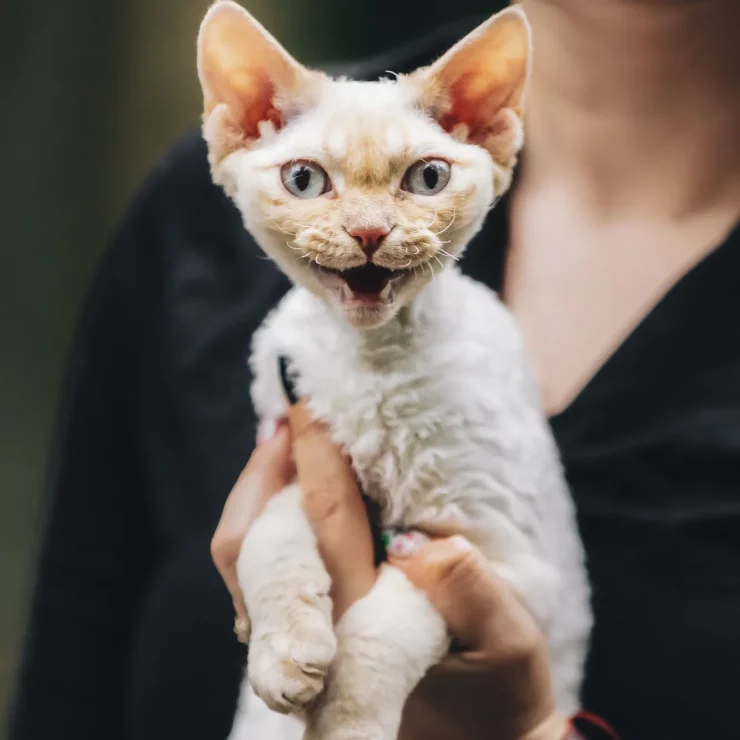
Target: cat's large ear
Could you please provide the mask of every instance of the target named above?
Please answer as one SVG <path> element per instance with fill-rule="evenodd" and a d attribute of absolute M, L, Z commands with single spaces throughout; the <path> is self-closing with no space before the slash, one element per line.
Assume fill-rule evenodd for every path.
<path fill-rule="evenodd" d="M 208 11 L 201 25 L 198 41 L 198 71 L 204 98 L 204 133 L 209 145 L 213 165 L 232 151 L 281 128 L 289 118 L 301 110 L 321 77 L 320 73 L 309 71 L 301 65 L 241 6 L 229 0 L 219 0 Z"/>
<path fill-rule="evenodd" d="M 507 166 L 509 159 L 515 156 L 521 144 L 522 133 L 521 116 L 531 64 L 531 30 L 523 10 L 517 6 L 512 6 L 493 16 L 460 41 L 431 66 L 411 75 L 421 87 L 421 103 L 436 119 L 443 128 L 457 138 L 486 147 L 499 164 Z"/>

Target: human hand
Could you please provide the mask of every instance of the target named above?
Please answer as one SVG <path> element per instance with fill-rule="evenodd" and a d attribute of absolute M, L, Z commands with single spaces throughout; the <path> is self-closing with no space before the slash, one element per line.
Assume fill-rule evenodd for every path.
<path fill-rule="evenodd" d="M 372 537 L 364 504 L 349 462 L 332 443 L 329 435 L 322 425 L 312 419 L 302 403 L 291 406 L 287 422 L 278 424 L 272 437 L 258 445 L 227 499 L 220 521 L 211 542 L 212 558 L 232 597 L 238 625 L 247 625 L 247 611 L 237 578 L 236 565 L 243 541 L 249 528 L 270 498 L 292 482 L 297 475 L 303 495 L 303 507 L 317 537 L 318 546 L 332 581 L 332 598 L 335 620 L 355 601 L 369 591 L 375 580 Z"/>
<path fill-rule="evenodd" d="M 407 703 L 398 740 L 450 740 L 454 738 L 512 740 L 564 740 L 569 726 L 556 712 L 546 647 L 543 636 L 526 608 L 511 587 L 496 575 L 479 552 L 463 537 L 429 540 L 418 534 L 398 535 L 389 545 L 389 562 L 404 572 L 414 585 L 424 592 L 445 620 L 461 651 L 452 654 L 428 672 Z"/>
<path fill-rule="evenodd" d="M 237 620 L 237 629 L 245 630 L 248 624 L 248 618 L 243 596 L 238 582 L 236 566 L 242 544 L 249 528 L 260 513 L 269 499 L 291 483 L 296 473 L 291 451 L 291 442 L 289 430 L 286 424 L 282 423 L 275 426 L 271 437 L 258 444 L 227 499 L 218 525 L 211 541 L 211 554 L 215 565 L 231 595 Z"/>
<path fill-rule="evenodd" d="M 490 738 L 493 733 L 501 740 L 561 740 L 566 734 L 565 722 L 555 714 L 546 650 L 542 636 L 528 613 L 509 586 L 495 576 L 479 553 L 461 537 L 430 541 L 416 535 L 401 540 L 419 547 L 407 555 L 391 545 L 391 563 L 405 572 L 408 578 L 430 598 L 464 651 L 449 656 L 427 674 L 408 701 L 399 740 L 433 740 Z M 288 424 L 279 427 L 274 438 L 258 446 L 230 495 L 212 542 L 213 558 L 231 593 L 239 619 L 247 616 L 236 576 L 236 561 L 246 532 L 267 501 L 297 476 L 304 494 L 303 506 L 316 534 L 319 549 L 331 578 L 335 621 L 353 603 L 369 591 L 376 580 L 371 532 L 360 492 L 348 460 L 334 446 L 327 431 L 310 417 L 300 402 L 291 407 Z"/>

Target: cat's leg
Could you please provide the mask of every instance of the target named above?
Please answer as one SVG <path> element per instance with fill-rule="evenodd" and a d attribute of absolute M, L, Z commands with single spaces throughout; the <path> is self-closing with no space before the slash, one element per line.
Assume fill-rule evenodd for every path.
<path fill-rule="evenodd" d="M 299 487 L 295 483 L 273 497 L 251 527 L 243 543 L 237 565 L 238 577 L 250 618 L 251 626 L 247 674 L 256 694 L 273 710 L 288 713 L 299 712 L 321 692 L 328 667 L 335 653 L 336 645 L 332 622 L 332 605 L 329 595 L 330 579 L 318 552 L 315 537 L 301 507 Z"/>
<path fill-rule="evenodd" d="M 386 565 L 371 592 L 351 607 L 337 625 L 337 654 L 330 668 L 326 690 L 309 714 L 305 740 L 395 740 L 406 700 L 423 675 L 447 653 L 449 642 L 445 623 L 424 595 L 415 588 L 401 571 Z"/>
<path fill-rule="evenodd" d="M 296 717 L 277 713 L 271 710 L 267 706 L 254 692 L 246 679 L 243 688 L 234 722 L 228 740 L 301 740 L 304 733 L 304 723 Z"/>

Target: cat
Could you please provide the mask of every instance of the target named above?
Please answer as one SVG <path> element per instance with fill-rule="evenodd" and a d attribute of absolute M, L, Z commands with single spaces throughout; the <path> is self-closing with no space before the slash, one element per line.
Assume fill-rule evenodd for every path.
<path fill-rule="evenodd" d="M 312 415 L 328 425 L 337 444 L 350 455 L 362 490 L 380 506 L 383 525 L 466 536 L 522 596 L 543 630 L 549 648 L 558 709 L 565 715 L 576 712 L 591 624 L 589 586 L 573 506 L 515 320 L 493 292 L 461 274 L 454 263 L 496 200 L 509 186 L 523 137 L 522 112 L 531 61 L 530 29 L 523 11 L 515 5 L 494 15 L 430 66 L 393 79 L 365 82 L 331 78 L 301 65 L 240 5 L 222 0 L 208 10 L 198 38 L 198 68 L 204 99 L 203 127 L 213 179 L 235 201 L 248 231 L 295 285 L 255 334 L 251 359 L 254 407 L 265 425 L 287 414 L 278 367 L 283 356 Z M 329 581 L 294 483 L 271 500 L 245 537 L 237 568 L 251 622 L 248 669 L 230 739 L 389 740 L 396 737 L 405 700 L 426 671 L 446 655 L 450 642 L 444 621 L 399 570 L 385 565 L 374 588 L 332 627 Z"/>

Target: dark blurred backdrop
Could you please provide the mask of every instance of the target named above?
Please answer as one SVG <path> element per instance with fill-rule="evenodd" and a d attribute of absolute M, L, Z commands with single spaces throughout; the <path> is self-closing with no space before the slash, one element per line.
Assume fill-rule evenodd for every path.
<path fill-rule="evenodd" d="M 183 131 L 198 124 L 200 100 L 195 69 L 194 41 L 209 0 L 5 0 L 0 6 L 2 96 L 0 110 L 3 174 L 0 189 L 0 563 L 0 732 L 3 736 L 27 608 L 43 497 L 44 470 L 65 357 L 79 307 L 97 258 L 126 203 L 154 163 Z M 505 3 L 501 0 L 457 0 L 453 3 L 407 0 L 244 0 L 244 4 L 301 60 L 308 63 L 360 58 L 408 41 L 452 20 L 493 12 Z"/>

